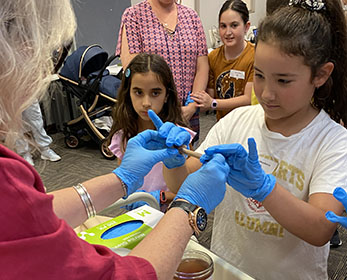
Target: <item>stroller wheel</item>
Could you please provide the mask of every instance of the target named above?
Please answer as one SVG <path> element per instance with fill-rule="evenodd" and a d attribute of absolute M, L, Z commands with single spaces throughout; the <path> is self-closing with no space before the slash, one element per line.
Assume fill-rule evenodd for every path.
<path fill-rule="evenodd" d="M 116 157 L 109 149 L 107 145 L 106 140 L 103 140 L 100 146 L 100 150 L 102 155 L 107 159 L 110 160 L 114 160 Z"/>
<path fill-rule="evenodd" d="M 78 147 L 80 145 L 80 141 L 78 137 L 74 135 L 69 135 L 65 137 L 65 143 L 68 148 L 70 148 L 74 149 Z"/>

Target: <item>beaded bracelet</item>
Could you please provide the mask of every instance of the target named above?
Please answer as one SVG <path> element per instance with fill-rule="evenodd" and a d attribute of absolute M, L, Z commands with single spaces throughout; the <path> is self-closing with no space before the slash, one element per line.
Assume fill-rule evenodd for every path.
<path fill-rule="evenodd" d="M 84 206 L 87 214 L 88 219 L 96 216 L 96 211 L 93 203 L 89 194 L 85 188 L 81 183 L 79 183 L 75 186 L 73 186 L 73 187 L 79 195 Z"/>

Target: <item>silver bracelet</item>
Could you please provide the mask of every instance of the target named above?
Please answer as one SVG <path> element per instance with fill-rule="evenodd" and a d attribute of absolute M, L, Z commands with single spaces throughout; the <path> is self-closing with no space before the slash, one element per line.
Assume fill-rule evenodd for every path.
<path fill-rule="evenodd" d="M 96 216 L 96 211 L 93 203 L 89 194 L 85 188 L 81 183 L 80 183 L 75 186 L 73 186 L 73 187 L 79 195 L 84 206 L 87 214 L 88 219 Z"/>
<path fill-rule="evenodd" d="M 126 199 L 128 197 L 127 190 L 128 188 L 126 184 L 118 177 L 121 183 L 122 189 L 123 187 L 124 194 L 123 199 Z"/>

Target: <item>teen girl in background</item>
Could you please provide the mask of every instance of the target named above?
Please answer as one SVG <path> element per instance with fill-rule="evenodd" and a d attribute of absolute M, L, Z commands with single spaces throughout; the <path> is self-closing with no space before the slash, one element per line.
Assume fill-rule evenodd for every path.
<path fill-rule="evenodd" d="M 211 52 L 208 56 L 210 70 L 209 71 L 209 80 L 207 88 L 207 93 L 204 91 L 195 92 L 191 94 L 191 98 L 197 103 L 199 107 L 206 110 L 213 109 L 217 110 L 216 116 L 218 121 L 234 108 L 251 104 L 251 96 L 254 72 L 253 68 L 254 60 L 254 44 L 245 41 L 244 37 L 250 27 L 249 12 L 246 4 L 240 0 L 228 0 L 223 5 L 219 13 L 219 32 L 223 45 Z"/>
<path fill-rule="evenodd" d="M 109 149 L 117 156 L 119 165 L 121 163 L 128 140 L 146 129 L 156 129 L 147 113 L 149 109 L 154 110 L 164 122 L 168 121 L 183 127 L 187 127 L 186 122 L 182 119 L 181 109 L 176 89 L 171 71 L 164 59 L 160 55 L 143 53 L 136 55 L 125 70 L 121 86 L 119 90 L 117 103 L 113 113 L 113 124 L 109 134 Z M 161 204 L 163 211 L 174 197 L 173 193 L 169 192 L 163 177 L 163 163 L 159 161 L 145 177 L 143 186 L 139 189 L 151 193 Z M 132 204 L 125 208 L 129 210 L 141 206 L 143 202 Z M 186 128 L 191 135 L 191 139 L 196 135 L 193 131 Z"/>
<path fill-rule="evenodd" d="M 329 241 L 337 226 L 326 220 L 325 213 L 330 210 L 340 216 L 344 207 L 331 195 L 337 185 L 346 189 L 347 173 L 347 129 L 339 124 L 347 125 L 347 77 L 344 72 L 347 67 L 346 24 L 340 0 L 317 1 L 291 0 L 288 7 L 282 8 L 264 19 L 259 26 L 255 56 L 255 72 L 254 89 L 260 105 L 237 108 L 222 119 L 213 127 L 197 151 L 211 155 L 218 151 L 225 155 L 231 169 L 227 181 L 232 188 L 228 188 L 224 200 L 215 210 L 211 247 L 213 251 L 257 279 L 327 279 L 327 261 L 329 253 Z M 175 192 L 186 175 L 199 168 L 201 163 L 193 158 L 188 158 L 185 165 L 170 171 L 165 170 L 165 177 L 170 189 Z"/>

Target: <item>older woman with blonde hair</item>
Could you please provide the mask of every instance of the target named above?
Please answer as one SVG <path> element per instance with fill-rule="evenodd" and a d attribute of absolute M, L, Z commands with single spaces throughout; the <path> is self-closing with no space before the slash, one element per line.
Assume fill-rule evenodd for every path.
<path fill-rule="evenodd" d="M 71 227 L 76 227 L 115 201 L 136 191 L 142 184 L 143 178 L 156 163 L 178 155 L 178 149 L 167 149 L 166 137 L 175 145 L 181 145 L 180 140 L 190 136 L 188 132 L 181 133 L 173 124 L 166 135 L 160 131 L 148 130 L 130 140 L 121 165 L 111 173 L 94 178 L 70 188 L 65 188 L 47 195 L 39 175 L 31 165 L 13 151 L 18 132 L 22 130 L 22 112 L 46 91 L 49 83 L 49 76 L 53 68 L 51 56 L 54 51 L 73 38 L 76 27 L 74 14 L 69 0 L 2 0 L 0 7 L 0 179 L 0 222 L 1 226 L 0 245 L 0 269 L 1 279 L 171 279 L 193 230 L 185 211 L 172 207 L 156 227 L 128 256 L 122 257 L 115 254 L 106 247 L 88 244 L 77 236 Z M 224 194 L 226 177 L 228 169 L 223 156 L 219 155 L 204 166 L 204 170 L 197 172 L 181 186 L 182 192 L 175 197 L 187 203 L 202 206 L 208 213 L 220 202 Z M 214 189 L 210 188 L 210 174 L 214 174 Z M 162 250 L 169 244 L 176 244 L 169 250 Z"/>
<path fill-rule="evenodd" d="M 60 47 L 62 43 L 66 42 L 72 38 L 76 28 L 73 12 L 68 1 L 43 1 L 41 4 L 40 1 L 5 1 L 1 1 L 0 16 L 1 23 L 0 36 L 0 79 L 1 89 L 0 112 L 0 126 L 2 139 L 8 145 L 12 147 L 16 138 L 17 132 L 22 125 L 22 117 L 21 113 L 39 97 L 44 93 L 50 81 L 50 77 L 46 74 L 51 72 L 52 66 L 52 51 Z"/>

